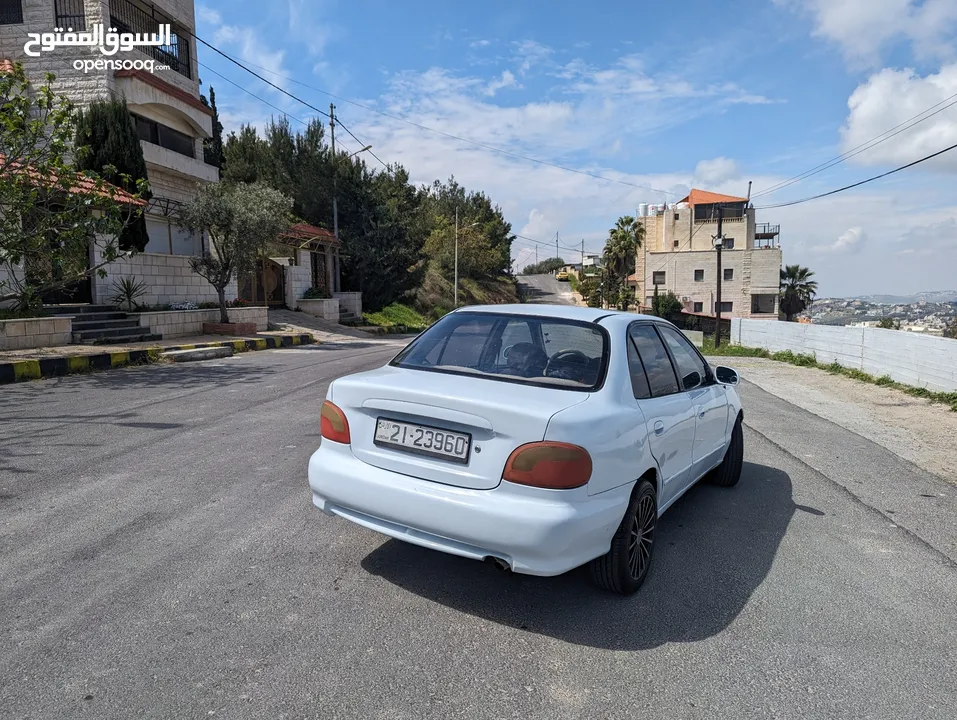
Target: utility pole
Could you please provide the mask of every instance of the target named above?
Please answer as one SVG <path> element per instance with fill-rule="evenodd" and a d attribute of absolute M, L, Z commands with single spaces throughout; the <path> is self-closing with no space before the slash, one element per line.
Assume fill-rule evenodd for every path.
<path fill-rule="evenodd" d="M 457 308 L 458 304 L 458 240 L 459 218 L 459 211 L 456 206 L 455 217 L 455 238 L 454 261 L 454 308 Z"/>
<path fill-rule="evenodd" d="M 338 165 L 335 147 L 335 116 L 334 114 L 335 108 L 334 104 L 330 103 L 330 123 L 331 147 L 333 163 L 333 213 L 334 235 L 337 241 L 339 240 L 338 229 L 337 194 L 337 183 Z"/>
<path fill-rule="evenodd" d="M 560 257 L 559 250 L 559 235 L 557 231 L 556 232 L 555 238 L 556 250 L 556 254 L 555 256 L 556 258 Z"/>
<path fill-rule="evenodd" d="M 721 304 L 722 272 L 723 222 L 723 210 L 721 206 L 717 206 L 717 234 L 714 238 L 714 246 L 716 250 L 717 258 L 716 294 L 715 311 L 716 326 L 715 333 L 715 348 L 720 347 L 721 317 Z"/>
<path fill-rule="evenodd" d="M 538 246 L 536 243 L 535 250 L 535 259 L 536 265 L 537 265 L 539 261 L 538 250 Z"/>

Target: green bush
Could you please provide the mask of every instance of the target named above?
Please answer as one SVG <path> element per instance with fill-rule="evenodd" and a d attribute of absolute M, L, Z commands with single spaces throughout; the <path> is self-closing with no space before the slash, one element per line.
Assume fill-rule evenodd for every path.
<path fill-rule="evenodd" d="M 330 293 L 323 287 L 311 287 L 303 293 L 302 299 L 327 299 L 331 298 Z"/>
<path fill-rule="evenodd" d="M 431 324 L 429 320 L 411 307 L 397 303 L 394 303 L 377 312 L 364 314 L 365 321 L 372 325 L 384 327 L 404 326 L 411 330 L 423 330 Z"/>

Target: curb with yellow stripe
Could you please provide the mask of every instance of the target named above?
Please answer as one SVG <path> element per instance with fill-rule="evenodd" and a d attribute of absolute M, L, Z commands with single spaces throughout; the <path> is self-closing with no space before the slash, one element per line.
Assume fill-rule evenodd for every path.
<path fill-rule="evenodd" d="M 244 352 L 312 344 L 316 341 L 311 334 L 296 335 L 277 335 L 259 338 L 192 344 L 97 354 L 47 358 L 0 363 L 0 384 L 46 378 L 153 362 L 159 359 L 161 352 L 229 346 L 236 352 Z"/>

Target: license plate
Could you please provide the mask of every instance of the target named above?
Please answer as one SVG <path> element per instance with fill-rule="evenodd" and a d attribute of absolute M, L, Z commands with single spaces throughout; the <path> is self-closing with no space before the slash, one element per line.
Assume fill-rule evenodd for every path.
<path fill-rule="evenodd" d="M 374 441 L 376 445 L 385 446 L 405 451 L 448 460 L 464 464 L 468 462 L 471 440 L 471 435 L 410 423 L 380 418 L 377 421 Z"/>

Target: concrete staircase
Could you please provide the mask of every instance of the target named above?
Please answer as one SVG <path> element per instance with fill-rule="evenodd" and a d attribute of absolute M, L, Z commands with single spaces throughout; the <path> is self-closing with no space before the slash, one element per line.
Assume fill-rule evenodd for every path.
<path fill-rule="evenodd" d="M 121 311 L 112 306 L 86 304 L 82 305 L 54 305 L 44 308 L 48 316 L 73 317 L 73 344 L 118 344 L 161 340 L 163 335 L 151 334 L 148 328 L 141 327 L 138 318 Z"/>
<path fill-rule="evenodd" d="M 361 322 L 361 318 L 357 317 L 354 313 L 340 306 L 339 317 L 339 323 L 345 325 L 353 326 L 357 325 Z"/>

